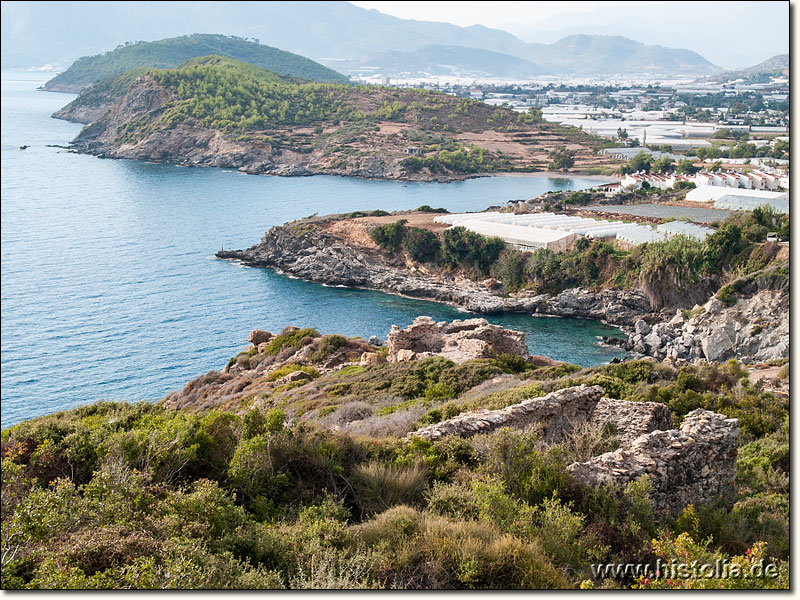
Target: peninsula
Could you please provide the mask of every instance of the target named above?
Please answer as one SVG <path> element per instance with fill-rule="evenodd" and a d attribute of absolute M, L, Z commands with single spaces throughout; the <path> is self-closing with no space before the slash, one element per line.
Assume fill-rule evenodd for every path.
<path fill-rule="evenodd" d="M 455 180 L 478 174 L 536 171 L 563 164 L 555 159 L 565 158 L 578 169 L 603 163 L 617 164 L 611 157 L 598 157 L 594 151 L 607 142 L 581 131 L 545 122 L 536 110 L 523 114 L 504 107 L 493 107 L 477 101 L 424 90 L 318 83 L 302 83 L 233 59 L 213 56 L 191 59 L 178 68 L 123 75 L 111 87 L 128 91 L 101 117 L 86 127 L 71 144 L 75 150 L 110 158 L 129 158 L 186 165 L 235 168 L 247 173 L 285 175 L 331 174 L 384 179 Z"/>

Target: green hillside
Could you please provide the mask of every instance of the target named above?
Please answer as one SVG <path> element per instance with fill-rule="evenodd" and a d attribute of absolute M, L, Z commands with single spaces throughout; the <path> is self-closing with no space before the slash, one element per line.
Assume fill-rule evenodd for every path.
<path fill-rule="evenodd" d="M 291 77 L 313 81 L 347 83 L 346 77 L 307 58 L 239 37 L 207 34 L 194 34 L 151 42 L 140 42 L 130 43 L 103 54 L 79 59 L 66 70 L 46 83 L 43 89 L 53 91 L 79 91 L 99 81 L 115 77 L 132 69 L 143 68 L 174 68 L 195 57 L 210 55 L 226 56 Z"/>

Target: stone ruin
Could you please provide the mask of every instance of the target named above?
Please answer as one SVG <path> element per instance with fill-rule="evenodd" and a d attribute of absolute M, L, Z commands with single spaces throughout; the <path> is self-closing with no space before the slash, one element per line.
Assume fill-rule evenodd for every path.
<path fill-rule="evenodd" d="M 529 354 L 524 333 L 488 323 L 484 318 L 436 322 L 429 316 L 419 316 L 406 330 L 393 325 L 387 337 L 388 357 L 389 362 L 400 362 L 433 356 L 441 356 L 460 364 L 472 359 L 487 358 L 503 353 L 528 358 Z"/>
<path fill-rule="evenodd" d="M 633 402 L 606 398 L 602 398 L 597 404 L 591 417 L 591 422 L 595 424 L 603 424 L 608 423 L 614 426 L 617 440 L 621 446 L 627 445 L 641 435 L 657 430 L 668 430 L 672 428 L 672 417 L 669 408 L 662 404 L 651 402 Z"/>
<path fill-rule="evenodd" d="M 555 443 L 571 430 L 574 425 L 584 421 L 594 410 L 603 393 L 602 387 L 582 385 L 555 391 L 543 397 L 527 399 L 520 403 L 498 410 L 480 409 L 461 414 L 445 421 L 408 433 L 409 437 L 420 437 L 432 441 L 451 435 L 467 437 L 481 433 L 488 433 L 504 427 L 523 428 L 534 424 L 538 426 L 541 441 L 545 443 Z"/>
<path fill-rule="evenodd" d="M 649 402 L 633 402 L 604 398 L 602 387 L 582 385 L 560 390 L 498 410 L 478 409 L 409 433 L 407 438 L 419 437 L 432 441 L 451 435 L 466 437 L 494 431 L 503 427 L 525 428 L 532 425 L 537 427 L 543 443 L 557 443 L 579 423 L 612 424 L 623 447 L 583 462 L 570 464 L 567 469 L 578 482 L 588 485 L 616 484 L 621 487 L 643 475 L 649 476 L 653 508 L 677 516 L 689 504 L 701 505 L 721 496 L 731 502 L 735 495 L 734 481 L 738 434 L 738 421 L 710 411 L 698 409 L 688 414 L 679 429 L 673 429 L 670 411 L 665 405 Z"/>
<path fill-rule="evenodd" d="M 687 415 L 678 430 L 656 431 L 637 437 L 627 448 L 604 454 L 582 463 L 573 463 L 567 470 L 579 481 L 588 485 L 616 484 L 623 485 L 645 474 L 649 476 L 654 509 L 667 511 L 675 517 L 689 504 L 702 504 L 720 495 L 731 502 L 735 495 L 734 479 L 737 454 L 738 420 L 727 418 L 717 413 L 698 408 Z"/>

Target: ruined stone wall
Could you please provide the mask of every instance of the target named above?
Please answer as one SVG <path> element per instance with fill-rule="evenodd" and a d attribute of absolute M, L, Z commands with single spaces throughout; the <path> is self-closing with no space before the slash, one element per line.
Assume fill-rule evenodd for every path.
<path fill-rule="evenodd" d="M 410 433 L 408 437 L 421 437 L 432 441 L 451 435 L 467 437 L 481 433 L 488 433 L 503 427 L 523 428 L 534 423 L 538 425 L 542 443 L 556 443 L 576 424 L 588 421 L 603 393 L 602 387 L 582 385 L 555 391 L 542 397 L 524 400 L 520 403 L 501 409 L 491 411 L 484 409 L 469 412 Z"/>
<path fill-rule="evenodd" d="M 663 404 L 651 402 L 635 402 L 605 398 L 602 398 L 597 404 L 591 418 L 593 424 L 602 425 L 608 423 L 612 424 L 616 430 L 616 438 L 621 446 L 625 446 L 642 435 L 657 430 L 668 430 L 672 428 L 672 419 L 670 409 Z"/>
<path fill-rule="evenodd" d="M 702 505 L 720 496 L 732 501 L 735 495 L 734 481 L 737 453 L 738 421 L 710 411 L 698 409 L 688 414 L 678 430 L 657 431 L 638 437 L 625 448 L 604 454 L 582 463 L 573 463 L 567 469 L 578 481 L 593 486 L 614 483 L 622 486 L 646 473 L 650 479 L 654 510 L 665 510 L 676 517 L 688 504 Z"/>

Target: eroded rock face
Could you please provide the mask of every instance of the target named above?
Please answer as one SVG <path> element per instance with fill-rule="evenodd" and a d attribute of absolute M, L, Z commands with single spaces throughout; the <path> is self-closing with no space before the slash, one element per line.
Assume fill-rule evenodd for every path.
<path fill-rule="evenodd" d="M 387 346 L 389 350 L 388 361 L 399 362 L 432 356 L 443 356 L 459 364 L 472 359 L 487 358 L 501 354 L 508 354 L 528 358 L 529 354 L 524 333 L 494 325 L 482 318 L 474 319 L 436 322 L 429 316 L 419 316 L 406 330 L 394 325 L 388 335 Z"/>
<path fill-rule="evenodd" d="M 698 306 L 686 315 L 679 309 L 671 319 L 656 324 L 651 327 L 644 321 L 637 321 L 625 347 L 629 350 L 678 364 L 705 359 L 710 362 L 723 362 L 734 358 L 747 363 L 758 362 L 789 357 L 789 293 L 783 290 L 760 290 L 751 297 L 737 300 L 735 304 L 727 307 L 716 298 L 712 298 L 702 306 Z"/>
<path fill-rule="evenodd" d="M 666 510 L 675 517 L 689 504 L 702 505 L 720 496 L 732 502 L 735 495 L 734 479 L 737 454 L 738 421 L 708 410 L 698 409 L 688 414 L 678 430 L 656 431 L 638 437 L 625 447 L 602 455 L 582 463 L 573 463 L 567 470 L 579 481 L 588 485 L 617 484 L 623 486 L 645 474 L 650 478 L 652 503 L 655 510 Z"/>
<path fill-rule="evenodd" d="M 672 419 L 670 409 L 663 404 L 651 402 L 636 402 L 606 398 L 602 398 L 597 404 L 591 418 L 592 423 L 600 425 L 608 423 L 612 424 L 616 431 L 616 440 L 624 447 L 640 436 L 656 430 L 668 430 L 672 428 Z"/>
<path fill-rule="evenodd" d="M 539 427 L 540 441 L 545 444 L 557 442 L 577 424 L 589 420 L 603 393 L 602 387 L 582 385 L 555 391 L 542 397 L 533 398 L 505 408 L 491 411 L 484 409 L 469 412 L 410 433 L 408 437 L 420 437 L 431 441 L 452 435 L 467 437 L 481 433 L 487 433 L 505 427 L 523 428 L 535 424 Z"/>

